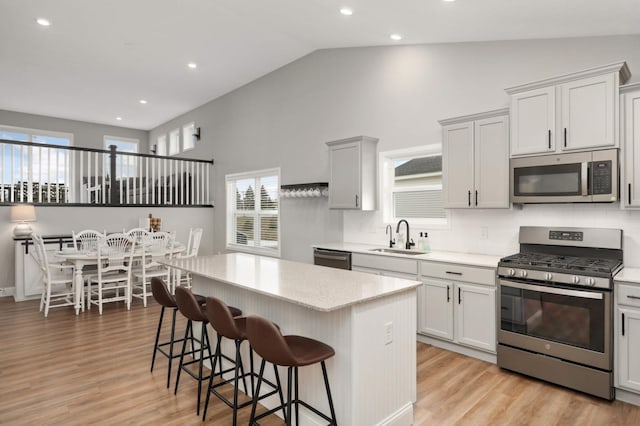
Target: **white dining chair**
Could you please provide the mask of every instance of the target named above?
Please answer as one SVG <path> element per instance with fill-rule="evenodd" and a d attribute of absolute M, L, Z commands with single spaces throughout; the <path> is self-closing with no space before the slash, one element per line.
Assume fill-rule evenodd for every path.
<path fill-rule="evenodd" d="M 103 312 L 103 304 L 111 302 L 124 301 L 129 310 L 131 303 L 131 268 L 136 242 L 122 233 L 114 233 L 105 237 L 97 246 L 97 274 L 89 278 L 87 299 L 88 309 L 92 304 L 97 305 L 101 316 Z"/>
<path fill-rule="evenodd" d="M 166 258 L 168 255 L 169 249 L 173 242 L 172 234 L 165 232 L 153 232 L 147 234 L 142 240 L 140 250 L 142 254 L 139 265 L 133 271 L 134 282 L 133 285 L 132 296 L 141 299 L 145 308 L 147 305 L 147 298 L 152 295 L 151 288 L 151 278 L 158 277 L 169 283 L 170 275 L 169 268 L 165 265 L 159 263 L 158 260 Z"/>
<path fill-rule="evenodd" d="M 43 285 L 40 304 L 40 311 L 44 311 L 44 316 L 47 317 L 51 307 L 75 306 L 73 285 L 74 279 L 74 266 L 58 262 L 50 261 L 42 237 L 36 234 L 32 234 L 31 237 L 34 243 L 34 249 L 33 255 L 40 268 L 42 275 Z"/>
<path fill-rule="evenodd" d="M 86 229 L 76 233 L 72 230 L 72 237 L 75 250 L 81 252 L 96 252 L 98 247 L 98 242 L 106 237 L 105 233 L 96 230 L 90 229 Z"/>
<path fill-rule="evenodd" d="M 149 231 L 143 228 L 133 228 L 123 233 L 125 233 L 128 236 L 136 240 L 137 243 L 140 243 L 149 233 Z"/>
<path fill-rule="evenodd" d="M 181 259 L 198 256 L 200 244 L 203 232 L 203 228 L 190 228 L 186 251 L 175 256 L 176 259 Z M 190 273 L 174 268 L 171 281 L 172 291 L 175 295 L 175 290 L 176 286 L 182 286 L 186 288 L 191 288 L 192 277 Z"/>

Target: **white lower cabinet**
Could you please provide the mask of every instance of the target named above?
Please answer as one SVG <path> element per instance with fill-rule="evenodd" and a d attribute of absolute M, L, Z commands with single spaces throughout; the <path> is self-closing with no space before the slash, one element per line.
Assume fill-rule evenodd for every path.
<path fill-rule="evenodd" d="M 640 392 L 640 348 L 640 285 L 633 285 L 621 284 L 616 286 L 616 325 L 615 350 L 616 356 L 615 360 L 616 382 L 616 387 L 635 392 Z"/>
<path fill-rule="evenodd" d="M 418 330 L 422 334 L 493 353 L 496 351 L 496 295 L 495 269 L 422 261 L 420 267 L 423 285 L 419 292 Z"/>
<path fill-rule="evenodd" d="M 422 333 L 448 340 L 453 341 L 454 337 L 453 322 L 453 317 L 454 311 L 451 296 L 454 289 L 454 284 L 444 280 L 423 278 L 423 285 L 419 290 L 419 297 L 418 330 Z"/>

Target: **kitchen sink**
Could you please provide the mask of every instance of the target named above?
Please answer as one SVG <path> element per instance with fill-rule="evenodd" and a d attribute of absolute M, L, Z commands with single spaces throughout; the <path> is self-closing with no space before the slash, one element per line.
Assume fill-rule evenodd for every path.
<path fill-rule="evenodd" d="M 399 249 L 387 248 L 376 248 L 374 249 L 370 249 L 369 251 L 384 253 L 398 254 L 407 255 L 419 255 L 424 254 L 424 253 L 420 251 L 408 250 Z"/>

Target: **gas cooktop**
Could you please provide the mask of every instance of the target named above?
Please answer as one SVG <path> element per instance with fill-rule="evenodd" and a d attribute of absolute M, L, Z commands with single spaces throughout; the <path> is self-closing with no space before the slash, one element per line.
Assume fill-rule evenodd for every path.
<path fill-rule="evenodd" d="M 581 274 L 590 276 L 611 277 L 615 275 L 622 267 L 622 261 L 615 259 L 607 259 L 572 256 L 554 255 L 543 253 L 518 253 L 501 259 L 500 266 L 524 269 L 540 270 L 552 272 Z"/>

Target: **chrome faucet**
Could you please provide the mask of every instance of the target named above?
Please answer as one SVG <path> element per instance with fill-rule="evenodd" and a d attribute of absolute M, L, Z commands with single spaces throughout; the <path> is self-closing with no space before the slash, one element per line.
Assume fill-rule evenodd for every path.
<path fill-rule="evenodd" d="M 410 237 L 410 233 L 409 226 L 408 222 L 404 219 L 402 219 L 398 221 L 398 222 L 396 230 L 396 233 L 399 233 L 401 223 L 404 222 L 406 225 L 407 230 L 406 237 L 405 249 L 409 250 L 413 246 L 415 246 L 415 244 L 411 238 Z"/>
<path fill-rule="evenodd" d="M 393 235 L 392 226 L 389 224 L 388 224 L 385 231 L 385 234 L 389 234 L 389 248 L 393 248 L 393 247 L 395 244 L 395 240 L 393 239 Z"/>

